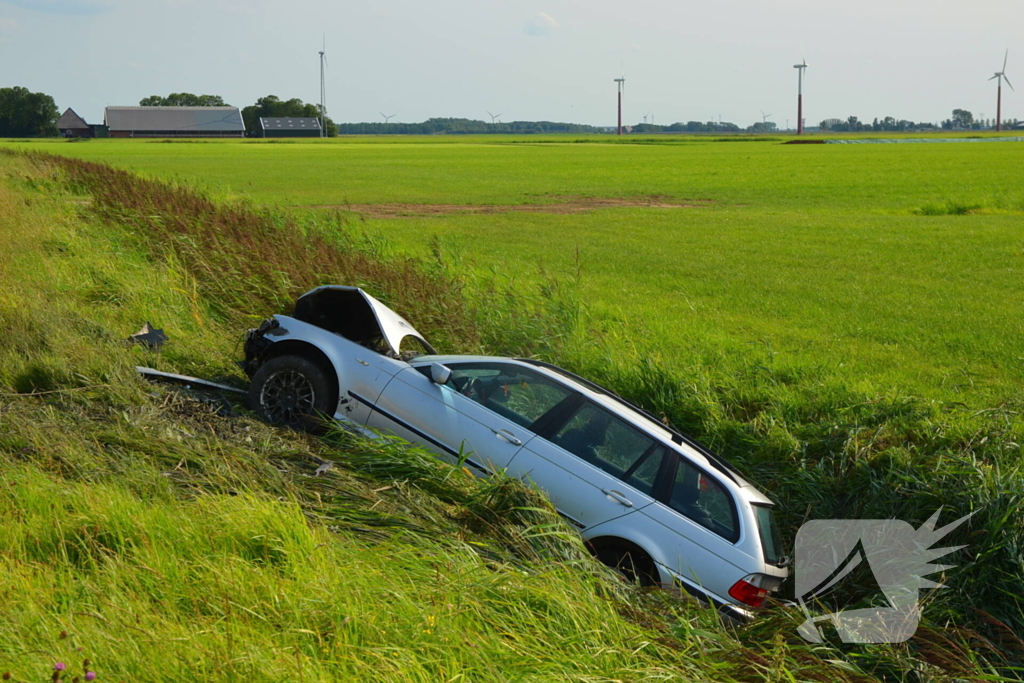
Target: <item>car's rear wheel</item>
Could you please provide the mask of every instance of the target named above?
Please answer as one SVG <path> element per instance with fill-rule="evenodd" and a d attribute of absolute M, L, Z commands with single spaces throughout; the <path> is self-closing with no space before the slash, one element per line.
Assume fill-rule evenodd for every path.
<path fill-rule="evenodd" d="M 316 431 L 323 426 L 322 416 L 329 414 L 330 385 L 323 370 L 316 364 L 300 356 L 286 355 L 274 358 L 264 363 L 254 375 L 248 393 L 250 406 L 263 421 L 305 431 Z"/>
<path fill-rule="evenodd" d="M 627 583 L 638 583 L 645 587 L 658 585 L 658 575 L 652 559 L 644 551 L 613 546 L 606 546 L 597 551 L 596 556 L 599 561 L 616 570 Z"/>

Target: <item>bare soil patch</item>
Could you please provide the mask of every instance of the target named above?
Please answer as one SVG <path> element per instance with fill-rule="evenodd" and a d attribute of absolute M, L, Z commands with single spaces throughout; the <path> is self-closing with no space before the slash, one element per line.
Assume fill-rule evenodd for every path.
<path fill-rule="evenodd" d="M 547 195 L 543 198 L 548 202 L 504 205 L 496 204 L 430 204 L 396 203 L 327 205 L 313 205 L 308 208 L 336 209 L 352 211 L 373 219 L 386 219 L 475 214 L 496 214 L 522 212 L 529 213 L 572 214 L 612 208 L 654 208 L 669 209 L 705 207 L 713 203 L 709 200 L 679 200 L 659 195 L 632 197 L 572 197 Z"/>

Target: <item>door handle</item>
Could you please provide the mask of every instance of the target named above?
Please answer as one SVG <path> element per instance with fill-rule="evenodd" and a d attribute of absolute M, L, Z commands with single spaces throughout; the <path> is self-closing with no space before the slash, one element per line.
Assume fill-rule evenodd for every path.
<path fill-rule="evenodd" d="M 364 360 L 359 358 L 355 358 L 355 360 L 359 363 L 364 366 L 369 366 L 369 363 Z"/>
<path fill-rule="evenodd" d="M 491 428 L 494 433 L 498 436 L 503 438 L 512 444 L 518 446 L 522 446 L 522 441 L 516 437 L 509 431 L 506 429 L 497 429 Z"/>
<path fill-rule="evenodd" d="M 614 490 L 604 489 L 600 489 L 607 497 L 624 506 L 632 508 L 634 504 L 620 492 Z"/>

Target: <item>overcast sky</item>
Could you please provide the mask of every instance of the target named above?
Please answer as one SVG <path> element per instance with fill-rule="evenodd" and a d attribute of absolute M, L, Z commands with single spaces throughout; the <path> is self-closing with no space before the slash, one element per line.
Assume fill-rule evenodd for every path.
<path fill-rule="evenodd" d="M 397 121 L 416 122 L 432 117 L 463 117 L 488 120 L 488 110 L 505 120 L 551 120 L 603 125 L 615 124 L 615 77 L 625 74 L 624 120 L 633 124 L 652 112 L 655 123 L 721 118 L 745 126 L 761 119 L 762 110 L 781 127 L 796 125 L 797 63 L 806 57 L 805 118 L 810 126 L 827 117 L 893 117 L 932 122 L 948 117 L 954 108 L 967 108 L 978 118 L 996 116 L 996 85 L 986 80 L 1002 67 L 1004 51 L 1009 48 L 1008 76 L 1022 91 L 1003 90 L 1003 117 L 1024 119 L 1024 1 L 992 0 L 976 5 L 959 0 L 774 1 L 685 2 L 661 0 L 532 0 L 498 3 L 485 0 L 381 0 L 363 3 L 293 0 L 0 0 L 0 87 L 21 86 L 52 95 L 62 111 L 70 106 L 91 123 L 101 122 L 106 105 L 136 105 L 144 96 L 182 91 L 218 95 L 240 108 L 267 94 L 313 102 L 319 99 L 318 50 L 326 34 L 328 114 L 337 121 L 383 121 L 380 111 Z"/>

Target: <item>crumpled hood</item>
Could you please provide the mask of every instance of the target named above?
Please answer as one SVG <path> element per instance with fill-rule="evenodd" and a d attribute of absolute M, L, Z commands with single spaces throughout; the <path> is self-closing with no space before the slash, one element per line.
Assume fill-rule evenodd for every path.
<path fill-rule="evenodd" d="M 434 349 L 410 323 L 379 301 L 358 287 L 335 285 L 319 287 L 304 294 L 297 300 L 293 317 L 339 334 L 360 343 L 371 340 L 375 336 L 382 338 L 391 352 L 397 356 L 403 340 L 407 337 L 412 337 L 420 341 L 429 352 L 434 353 Z"/>

